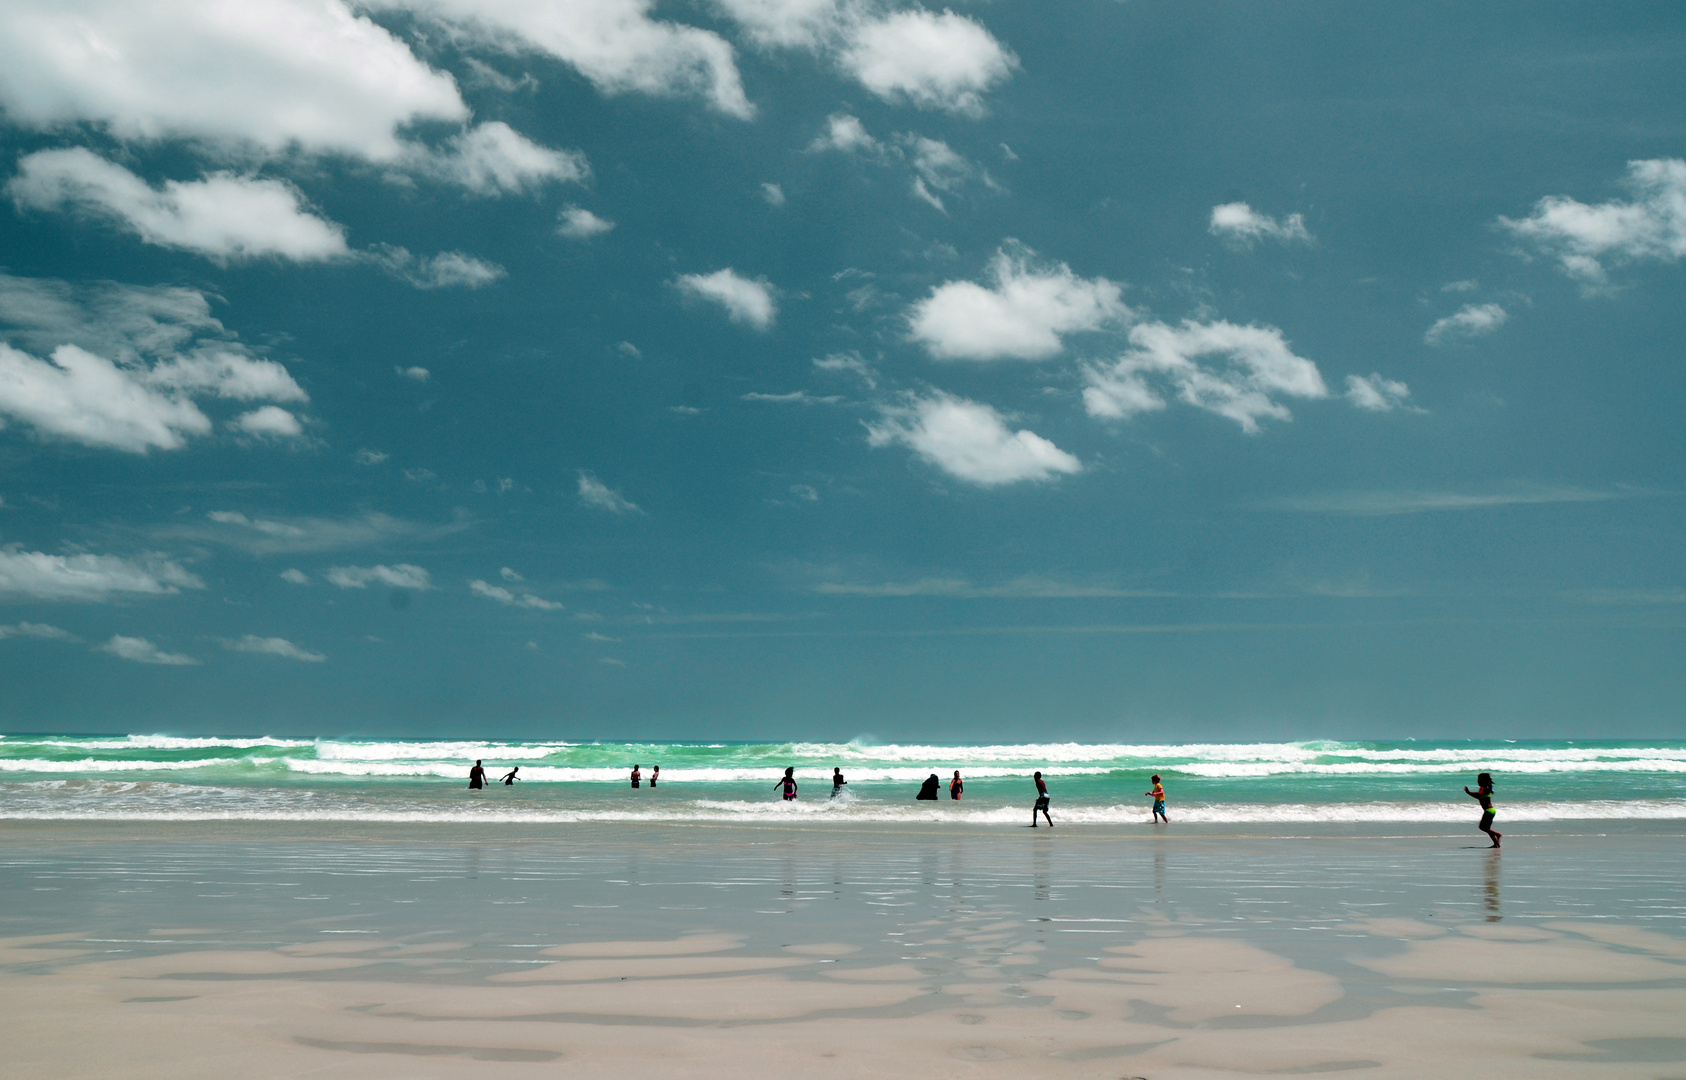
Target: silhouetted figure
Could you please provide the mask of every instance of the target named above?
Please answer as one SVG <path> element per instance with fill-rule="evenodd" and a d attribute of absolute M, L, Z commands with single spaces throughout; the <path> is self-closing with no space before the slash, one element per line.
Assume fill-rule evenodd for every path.
<path fill-rule="evenodd" d="M 509 773 L 505 774 L 502 778 L 502 783 L 506 786 L 513 786 L 513 784 L 518 778 L 517 774 L 520 767 L 512 767 Z"/>
<path fill-rule="evenodd" d="M 783 776 L 774 786 L 782 790 L 783 801 L 793 801 L 797 799 L 798 784 L 794 777 L 794 767 L 787 767 Z"/>
<path fill-rule="evenodd" d="M 938 799 L 938 793 L 940 786 L 940 781 L 937 773 L 932 773 L 924 782 L 915 799 L 920 800 L 929 800 L 934 801 Z"/>
<path fill-rule="evenodd" d="M 1031 827 L 1037 827 L 1036 815 L 1039 810 L 1052 828 L 1052 822 L 1048 812 L 1050 799 L 1046 785 L 1039 770 L 1032 775 L 1038 792 L 1037 799 L 1033 807 Z"/>
<path fill-rule="evenodd" d="M 949 787 L 951 800 L 957 801 L 961 800 L 964 788 L 959 771 L 957 769 L 953 774 Z"/>
<path fill-rule="evenodd" d="M 1168 825 L 1168 818 L 1165 814 L 1165 795 L 1160 776 L 1155 773 L 1152 777 L 1152 790 L 1145 794 L 1153 798 L 1153 815 L 1151 819 L 1151 823 L 1157 823 L 1162 820 Z"/>
<path fill-rule="evenodd" d="M 632 770 L 630 783 L 632 788 L 636 789 L 641 786 L 641 773 L 640 768 L 636 763 Z"/>
<path fill-rule="evenodd" d="M 1492 828 L 1496 812 L 1492 802 L 1493 790 L 1493 783 L 1490 773 L 1478 773 L 1478 791 L 1471 791 L 1466 785 L 1464 791 L 1471 797 L 1477 799 L 1483 809 L 1483 813 L 1477 828 L 1489 835 L 1492 841 L 1491 847 L 1499 848 L 1502 834 Z"/>
<path fill-rule="evenodd" d="M 648 785 L 653 789 L 658 784 L 660 767 L 657 765 L 652 767 Z"/>
<path fill-rule="evenodd" d="M 481 760 L 477 759 L 469 774 L 469 789 L 481 789 L 485 786 L 486 776 Z"/>
<path fill-rule="evenodd" d="M 833 784 L 832 797 L 834 798 L 841 793 L 842 789 L 847 783 L 839 767 L 834 767 L 834 773 L 832 779 Z"/>

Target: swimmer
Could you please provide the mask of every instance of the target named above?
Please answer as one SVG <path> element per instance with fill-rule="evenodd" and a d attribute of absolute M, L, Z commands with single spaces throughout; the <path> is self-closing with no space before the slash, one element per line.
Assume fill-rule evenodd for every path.
<path fill-rule="evenodd" d="M 486 776 L 480 759 L 477 759 L 469 774 L 469 789 L 480 789 L 485 786 Z"/>
<path fill-rule="evenodd" d="M 513 786 L 513 784 L 518 778 L 517 774 L 520 767 L 513 767 L 510 771 L 501 778 L 502 782 L 505 786 Z"/>
<path fill-rule="evenodd" d="M 847 783 L 839 767 L 834 767 L 834 774 L 832 778 L 833 786 L 831 798 L 835 798 L 841 793 L 842 789 Z"/>
<path fill-rule="evenodd" d="M 959 771 L 955 770 L 949 785 L 951 800 L 957 801 L 961 800 L 963 792 L 963 783 Z"/>
<path fill-rule="evenodd" d="M 797 799 L 798 785 L 794 777 L 794 767 L 787 767 L 782 778 L 774 784 L 775 788 L 782 789 L 782 796 L 784 801 L 793 801 Z"/>
<path fill-rule="evenodd" d="M 635 789 L 641 787 L 641 771 L 639 766 L 635 764 L 632 770 L 630 781 L 630 786 Z"/>

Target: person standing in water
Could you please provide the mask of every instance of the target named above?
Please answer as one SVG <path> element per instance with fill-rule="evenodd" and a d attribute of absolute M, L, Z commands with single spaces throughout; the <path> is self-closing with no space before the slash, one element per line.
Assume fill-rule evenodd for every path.
<path fill-rule="evenodd" d="M 957 801 L 961 800 L 963 792 L 963 783 L 959 771 L 955 769 L 949 787 L 951 800 Z"/>
<path fill-rule="evenodd" d="M 1482 772 L 1477 776 L 1478 790 L 1472 791 L 1465 785 L 1465 793 L 1478 801 L 1483 809 L 1483 813 L 1477 828 L 1491 836 L 1491 848 L 1499 848 L 1502 834 L 1492 828 L 1496 812 L 1492 802 L 1493 792 L 1493 783 L 1490 773 Z"/>
<path fill-rule="evenodd" d="M 632 770 L 630 781 L 630 786 L 635 789 L 640 788 L 641 784 L 641 771 L 639 766 L 635 764 Z"/>
<path fill-rule="evenodd" d="M 469 789 L 481 789 L 485 786 L 486 776 L 480 759 L 477 759 L 470 771 L 469 778 Z"/>
<path fill-rule="evenodd" d="M 518 778 L 517 774 L 520 767 L 512 767 L 512 769 L 500 779 L 505 786 L 513 786 L 513 784 Z"/>
<path fill-rule="evenodd" d="M 937 773 L 931 773 L 923 783 L 921 788 L 916 796 L 916 800 L 925 800 L 934 801 L 938 799 L 938 791 L 941 784 Z"/>
<path fill-rule="evenodd" d="M 794 767 L 787 767 L 783 776 L 774 786 L 782 790 L 782 797 L 784 801 L 793 801 L 797 799 L 798 785 L 794 777 Z"/>
<path fill-rule="evenodd" d="M 1050 799 L 1046 785 L 1043 780 L 1040 771 L 1036 771 L 1033 776 L 1037 791 L 1037 799 L 1033 807 L 1031 827 L 1037 827 L 1036 815 L 1039 810 L 1048 823 L 1048 827 L 1052 828 L 1052 822 L 1048 812 Z"/>
<path fill-rule="evenodd" d="M 1162 820 L 1168 825 L 1168 818 L 1165 814 L 1165 795 L 1160 775 L 1154 774 L 1152 778 L 1152 790 L 1145 794 L 1153 798 L 1152 818 L 1150 819 L 1152 823 L 1157 823 Z"/>
<path fill-rule="evenodd" d="M 834 767 L 834 774 L 832 778 L 833 788 L 831 797 L 834 798 L 838 796 L 847 782 L 842 773 L 840 767 Z"/>
<path fill-rule="evenodd" d="M 660 770 L 659 765 L 654 765 L 652 769 L 649 780 L 649 786 L 653 788 L 657 786 Z"/>

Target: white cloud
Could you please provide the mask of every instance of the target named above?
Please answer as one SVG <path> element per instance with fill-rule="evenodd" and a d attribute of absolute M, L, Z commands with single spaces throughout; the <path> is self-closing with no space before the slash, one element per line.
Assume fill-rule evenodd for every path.
<path fill-rule="evenodd" d="M 1062 335 L 1095 330 L 1126 320 L 1131 313 L 1121 298 L 1121 287 L 1105 278 L 1080 279 L 1063 263 L 1043 269 L 1031 265 L 1032 252 L 1010 241 L 992 260 L 987 273 L 988 287 L 967 281 L 951 281 L 935 288 L 930 296 L 914 305 L 909 317 L 911 334 L 936 359 L 1047 359 L 1062 350 Z"/>
<path fill-rule="evenodd" d="M 507 275 L 502 266 L 459 252 L 443 252 L 430 257 L 417 257 L 401 246 L 380 245 L 365 257 L 395 276 L 423 290 L 457 287 L 475 289 L 494 283 Z"/>
<path fill-rule="evenodd" d="M 876 155 L 882 148 L 878 141 L 867 132 L 862 122 L 855 116 L 843 113 L 836 113 L 828 117 L 826 130 L 815 138 L 808 148 L 810 152 L 820 152 L 834 150 L 846 153 L 863 152 Z"/>
<path fill-rule="evenodd" d="M 255 555 L 294 554 L 370 546 L 400 538 L 418 540 L 454 534 L 470 525 L 466 518 L 445 526 L 424 526 L 378 513 L 346 518 L 292 518 L 284 520 L 253 518 L 236 511 L 210 511 L 206 516 L 215 527 L 177 524 L 155 532 L 158 537 L 197 543 L 216 543 L 236 548 Z"/>
<path fill-rule="evenodd" d="M 570 205 L 563 208 L 559 214 L 558 234 L 573 239 L 586 239 L 609 232 L 615 227 L 615 223 L 577 206 Z"/>
<path fill-rule="evenodd" d="M 411 564 L 397 564 L 393 566 L 380 565 L 369 567 L 346 566 L 329 568 L 325 576 L 330 583 L 342 588 L 366 589 L 372 583 L 403 589 L 422 591 L 434 588 L 428 570 Z"/>
<path fill-rule="evenodd" d="M 781 185 L 769 182 L 764 182 L 760 186 L 763 197 L 768 204 L 776 208 L 782 208 L 786 203 L 786 197 Z"/>
<path fill-rule="evenodd" d="M 309 576 L 296 568 L 290 568 L 280 574 L 281 579 L 295 585 L 304 586 L 311 584 Z"/>
<path fill-rule="evenodd" d="M 22 637 L 45 640 L 72 641 L 81 640 L 75 635 L 53 625 L 25 622 L 10 625 L 0 624 L 0 639 L 12 637 Z"/>
<path fill-rule="evenodd" d="M 178 449 L 189 436 L 209 434 L 212 423 L 192 401 L 163 394 L 145 385 L 136 373 L 70 344 L 54 349 L 50 364 L 0 343 L 0 413 L 25 422 L 43 434 L 93 446 L 143 454 L 152 449 Z"/>
<path fill-rule="evenodd" d="M 463 122 L 470 114 L 450 76 L 429 68 L 392 34 L 338 0 L 179 0 L 164 6 L 120 0 L 13 0 L 0 6 L 0 101 L 12 122 L 44 131 L 90 121 L 123 140 L 194 139 L 232 149 L 281 154 L 294 148 L 391 163 L 407 153 L 397 131 L 419 121 Z"/>
<path fill-rule="evenodd" d="M 770 328 L 776 317 L 777 307 L 773 287 L 764 280 L 753 280 L 742 277 L 729 267 L 707 274 L 681 275 L 675 282 L 682 292 L 717 304 L 724 308 L 731 320 L 764 331 Z"/>
<path fill-rule="evenodd" d="M 740 395 L 740 399 L 744 401 L 780 404 L 799 404 L 803 405 L 824 404 L 836 404 L 845 400 L 839 395 L 815 396 L 801 390 L 780 394 L 757 392 L 750 392 Z"/>
<path fill-rule="evenodd" d="M 913 197 L 930 205 L 940 213 L 947 215 L 946 206 L 940 197 L 931 192 L 922 177 L 915 177 L 911 184 L 910 191 Z"/>
<path fill-rule="evenodd" d="M 419 383 L 426 383 L 430 378 L 430 373 L 428 369 L 417 366 L 404 368 L 395 367 L 395 372 L 401 377 Z"/>
<path fill-rule="evenodd" d="M 207 297 L 193 289 L 139 287 L 105 283 L 81 287 L 49 279 L 27 279 L 0 275 L 0 322 L 29 347 L 51 355 L 50 363 L 0 342 L 0 415 L 23 421 L 44 435 L 133 452 L 179 448 L 189 436 L 209 434 L 212 424 L 190 398 L 205 395 L 229 400 L 305 402 L 309 397 L 278 362 L 255 358 L 239 343 L 214 339 L 226 335 L 221 323 L 210 316 Z"/>
<path fill-rule="evenodd" d="M 1141 412 L 1166 408 L 1166 401 L 1155 388 L 1155 382 L 1166 381 L 1184 403 L 1233 419 L 1249 434 L 1257 432 L 1259 418 L 1291 420 L 1290 412 L 1275 397 L 1324 398 L 1329 393 L 1314 362 L 1294 354 L 1275 327 L 1239 326 L 1226 321 L 1203 323 L 1185 321 L 1179 328 L 1157 322 L 1138 325 L 1130 331 L 1131 350 L 1112 364 L 1086 368 L 1085 404 L 1090 415 L 1122 420 Z M 1199 363 L 1210 357 L 1229 361 L 1221 369 Z"/>
<path fill-rule="evenodd" d="M 1509 317 L 1505 309 L 1497 303 L 1466 304 L 1456 313 L 1437 320 L 1425 334 L 1424 342 L 1435 346 L 1490 334 L 1507 322 Z"/>
<path fill-rule="evenodd" d="M 145 638 L 114 635 L 109 641 L 97 647 L 98 651 L 106 652 L 119 658 L 138 663 L 169 666 L 189 666 L 200 665 L 201 661 L 190 656 L 164 652 L 156 645 Z"/>
<path fill-rule="evenodd" d="M 286 639 L 278 637 L 265 637 L 249 634 L 237 640 L 223 642 L 223 647 L 230 651 L 263 655 L 270 655 L 298 661 L 314 663 L 327 660 L 325 655 L 304 650 Z"/>
<path fill-rule="evenodd" d="M 81 148 L 39 151 L 23 158 L 6 191 L 20 209 L 65 210 L 112 222 L 131 231 L 148 244 L 194 252 L 220 263 L 272 257 L 295 262 L 321 262 L 351 257 L 343 227 L 306 211 L 302 195 L 287 182 L 218 172 L 196 181 L 167 181 L 157 190 L 128 170 Z"/>
<path fill-rule="evenodd" d="M 900 404 L 881 406 L 882 422 L 867 425 L 870 446 L 881 447 L 897 443 L 904 444 L 925 460 L 959 479 L 985 487 L 1024 481 L 1045 481 L 1059 474 L 1077 473 L 1083 468 L 1078 459 L 1059 449 L 1056 445 L 1028 430 L 1011 431 L 1001 415 L 989 406 L 937 391 L 927 396 L 908 395 Z"/>
<path fill-rule="evenodd" d="M 848 373 L 854 375 L 869 389 L 875 389 L 878 372 L 865 362 L 859 354 L 851 352 L 830 354 L 811 360 L 815 369 L 829 373 Z"/>
<path fill-rule="evenodd" d="M 292 413 L 278 406 L 268 405 L 242 414 L 229 423 L 232 428 L 245 434 L 261 438 L 275 439 L 296 438 L 303 434 L 303 427 Z"/>
<path fill-rule="evenodd" d="M 616 514 L 633 513 L 642 513 L 640 508 L 584 470 L 578 472 L 578 496 L 583 504 L 612 512 Z"/>
<path fill-rule="evenodd" d="M 660 95 L 691 95 L 703 97 L 721 112 L 746 119 L 755 112 L 744 94 L 731 45 L 710 31 L 649 18 L 652 0 L 569 0 L 563 4 L 530 0 L 373 0 L 372 6 L 404 10 L 448 24 L 458 39 L 509 53 L 537 52 L 554 57 L 574 67 L 604 93 L 637 92 Z"/>
<path fill-rule="evenodd" d="M 515 593 L 508 589 L 480 580 L 473 580 L 468 583 L 473 594 L 507 605 L 545 611 L 563 610 L 566 606 L 561 603 L 544 599 L 531 593 Z"/>
<path fill-rule="evenodd" d="M 1454 293 L 1465 293 L 1474 291 L 1479 288 L 1479 282 L 1472 279 L 1462 279 L 1445 284 L 1441 288 L 1441 292 Z"/>
<path fill-rule="evenodd" d="M 411 144 L 404 159 L 413 171 L 459 185 L 479 195 L 529 192 L 551 182 L 584 181 L 591 173 L 585 157 L 577 152 L 559 151 L 536 145 L 501 121 L 490 121 L 452 136 L 440 148 L 430 149 Z"/>
<path fill-rule="evenodd" d="M 1275 499 L 1259 505 L 1267 509 L 1300 512 L 1363 516 L 1388 516 L 1417 513 L 1478 510 L 1502 506 L 1591 503 L 1632 497 L 1633 492 L 1588 489 L 1571 487 L 1529 486 L 1506 491 L 1474 492 L 1388 490 L 1342 492 Z"/>
<path fill-rule="evenodd" d="M 1650 260 L 1673 262 L 1686 255 L 1686 160 L 1676 159 L 1630 160 L 1625 184 L 1635 195 L 1631 201 L 1618 200 L 1590 205 L 1566 196 L 1547 196 L 1538 202 L 1532 215 L 1519 221 L 1500 216 L 1499 225 L 1545 252 L 1557 255 L 1561 269 L 1594 292 L 1607 281 L 1604 260 L 1620 262 Z"/>
<path fill-rule="evenodd" d="M 1281 220 L 1256 212 L 1244 201 L 1215 206 L 1212 210 L 1208 228 L 1212 234 L 1245 244 L 1261 239 L 1271 239 L 1286 243 L 1309 243 L 1313 239 L 1305 227 L 1302 214 L 1295 213 Z"/>
<path fill-rule="evenodd" d="M 795 484 L 790 487 L 790 493 L 805 502 L 818 502 L 819 494 L 813 486 L 805 484 Z"/>
<path fill-rule="evenodd" d="M 1367 377 L 1352 375 L 1347 376 L 1345 398 L 1356 407 L 1369 411 L 1385 412 L 1404 406 L 1410 392 L 1406 383 L 1387 379 L 1376 372 Z"/>
<path fill-rule="evenodd" d="M 501 567 L 500 574 L 503 580 L 513 582 L 520 582 L 525 580 L 521 574 L 509 567 Z"/>
<path fill-rule="evenodd" d="M 936 13 L 915 9 L 864 19 L 851 26 L 837 58 L 840 65 L 872 93 L 886 101 L 906 101 L 920 108 L 934 108 L 980 117 L 985 112 L 981 95 L 1010 76 L 1019 63 L 980 23 L 951 11 Z"/>
<path fill-rule="evenodd" d="M 390 455 L 384 452 L 364 448 L 358 450 L 354 456 L 355 463 L 366 467 L 378 465 L 388 460 Z"/>
<path fill-rule="evenodd" d="M 796 47 L 814 47 L 835 32 L 842 13 L 838 0 L 714 0 L 714 4 L 745 29 L 756 43 L 763 46 Z"/>

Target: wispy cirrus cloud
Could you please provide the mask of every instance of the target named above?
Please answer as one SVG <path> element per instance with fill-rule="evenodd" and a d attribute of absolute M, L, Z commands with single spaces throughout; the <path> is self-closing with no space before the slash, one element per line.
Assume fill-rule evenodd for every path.
<path fill-rule="evenodd" d="M 534 610 L 553 611 L 565 609 L 565 605 L 559 602 L 548 600 L 525 590 L 516 592 L 504 587 L 491 584 L 483 580 L 472 580 L 468 583 L 471 591 L 476 595 L 506 605 Z M 521 580 L 518 576 L 506 580 Z"/>
<path fill-rule="evenodd" d="M 434 589 L 429 572 L 420 566 L 400 563 L 391 566 L 379 565 L 370 567 L 350 566 L 330 567 L 324 575 L 329 583 L 341 588 L 366 589 L 371 584 L 382 585 L 397 589 L 424 591 Z"/>
<path fill-rule="evenodd" d="M 582 504 L 616 514 L 642 514 L 643 512 L 638 506 L 585 470 L 580 470 L 577 475 L 577 495 Z"/>
<path fill-rule="evenodd" d="M 1425 333 L 1424 340 L 1427 345 L 1436 346 L 1487 335 L 1496 331 L 1508 321 L 1509 315 L 1503 307 L 1496 303 L 1466 304 L 1455 313 L 1436 320 Z"/>
<path fill-rule="evenodd" d="M 1108 585 L 1069 583 L 1041 577 L 1026 577 L 996 584 L 979 584 L 965 578 L 925 577 L 911 580 L 873 583 L 825 582 L 814 585 L 811 591 L 821 595 L 875 598 L 916 597 L 942 597 L 958 599 L 1099 599 L 1167 597 L 1177 594 L 1151 590 L 1124 589 Z"/>
<path fill-rule="evenodd" d="M 1336 492 L 1269 499 L 1253 504 L 1259 509 L 1352 516 L 1386 516 L 1422 513 L 1481 510 L 1501 507 L 1558 504 L 1592 503 L 1637 497 L 1642 493 L 1636 491 L 1591 489 L 1569 486 L 1528 486 L 1502 491 L 1474 492 L 1418 490 L 1384 490 Z"/>
<path fill-rule="evenodd" d="M 371 547 L 393 540 L 426 541 L 457 534 L 473 526 L 473 521 L 463 516 L 447 524 L 423 524 L 376 512 L 342 517 L 263 517 L 230 510 L 208 511 L 202 523 L 174 523 L 151 530 L 154 538 L 216 544 L 241 550 L 253 555 L 298 554 Z"/>
<path fill-rule="evenodd" d="M 24 638 L 73 642 L 82 640 L 75 635 L 58 627 L 47 624 L 33 623 L 25 621 L 14 624 L 0 624 L 0 640 L 8 638 Z"/>

